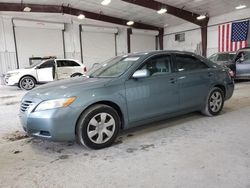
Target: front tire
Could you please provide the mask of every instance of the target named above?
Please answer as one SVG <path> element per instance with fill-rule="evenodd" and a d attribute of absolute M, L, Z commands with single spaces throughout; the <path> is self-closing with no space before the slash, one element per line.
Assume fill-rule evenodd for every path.
<path fill-rule="evenodd" d="M 94 105 L 85 111 L 80 117 L 76 127 L 76 136 L 77 142 L 83 145 L 93 149 L 100 149 L 111 146 L 112 144 L 115 140 L 117 136 L 120 129 L 121 123 L 120 118 L 116 110 L 109 106 L 101 104 L 96 104 L 98 105 Z"/>
<path fill-rule="evenodd" d="M 36 83 L 35 79 L 30 76 L 24 76 L 24 77 L 20 79 L 19 84 L 18 84 L 20 88 L 26 90 L 30 90 L 34 88 Z"/>
<path fill-rule="evenodd" d="M 214 116 L 219 114 L 223 108 L 224 104 L 224 93 L 220 88 L 216 87 L 210 91 L 208 96 L 206 100 L 206 103 L 204 108 L 201 112 L 205 115 L 210 116 Z"/>

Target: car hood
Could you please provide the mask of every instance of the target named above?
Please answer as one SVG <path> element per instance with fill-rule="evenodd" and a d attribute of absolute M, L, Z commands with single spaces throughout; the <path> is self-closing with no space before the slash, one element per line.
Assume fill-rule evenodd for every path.
<path fill-rule="evenodd" d="M 108 84 L 111 80 L 110 78 L 97 78 L 80 77 L 76 78 L 72 78 L 64 80 L 56 81 L 44 85 L 36 88 L 26 94 L 26 96 L 32 97 L 39 98 L 43 100 L 59 98 L 71 97 L 83 92 L 85 90 L 103 87 Z"/>
<path fill-rule="evenodd" d="M 28 70 L 25 69 L 15 69 L 11 71 L 6 72 L 8 73 L 6 74 L 19 73 L 24 72 Z"/>

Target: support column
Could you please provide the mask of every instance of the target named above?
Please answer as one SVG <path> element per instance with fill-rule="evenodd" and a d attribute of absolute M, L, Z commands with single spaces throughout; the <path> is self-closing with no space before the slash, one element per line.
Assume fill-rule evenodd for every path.
<path fill-rule="evenodd" d="M 159 41 L 159 49 L 162 50 L 164 49 L 163 43 L 164 33 L 164 28 L 160 29 L 159 28 L 159 33 L 158 37 Z"/>
<path fill-rule="evenodd" d="M 203 27 L 201 27 L 201 31 L 202 43 L 202 54 L 205 58 L 207 55 L 207 26 Z"/>
<path fill-rule="evenodd" d="M 131 37 L 130 37 L 132 33 L 132 29 L 130 28 L 128 28 L 127 31 L 127 52 L 130 53 L 131 53 Z"/>

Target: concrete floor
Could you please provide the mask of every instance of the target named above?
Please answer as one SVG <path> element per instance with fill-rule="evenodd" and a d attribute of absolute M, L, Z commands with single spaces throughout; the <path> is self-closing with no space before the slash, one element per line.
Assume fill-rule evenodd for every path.
<path fill-rule="evenodd" d="M 114 146 L 101 150 L 88 150 L 74 143 L 55 143 L 25 137 L 18 121 L 17 115 L 20 98 L 25 92 L 12 88 L 0 86 L 0 187 L 116 187 L 158 187 L 213 188 L 217 187 L 234 188 L 250 188 L 250 82 L 237 83 L 233 98 L 226 103 L 222 114 L 216 117 L 204 117 L 198 113 L 194 113 L 130 130 L 121 135 Z"/>

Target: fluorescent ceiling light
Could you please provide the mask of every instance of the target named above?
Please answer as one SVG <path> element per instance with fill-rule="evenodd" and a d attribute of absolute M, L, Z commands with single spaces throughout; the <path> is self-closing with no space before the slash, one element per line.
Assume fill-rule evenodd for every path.
<path fill-rule="evenodd" d="M 81 14 L 78 16 L 78 19 L 84 19 L 85 17 L 85 15 Z"/>
<path fill-rule="evenodd" d="M 237 9 L 237 10 L 246 8 L 246 5 L 238 5 L 240 6 L 236 6 L 235 9 Z"/>
<path fill-rule="evenodd" d="M 166 8 L 162 8 L 156 12 L 159 14 L 163 14 L 167 12 L 167 9 Z"/>
<path fill-rule="evenodd" d="M 100 3 L 105 6 L 111 3 L 111 0 L 104 0 Z"/>
<path fill-rule="evenodd" d="M 128 21 L 127 24 L 128 25 L 130 26 L 134 24 L 134 21 Z"/>
<path fill-rule="evenodd" d="M 31 10 L 31 8 L 30 7 L 26 7 L 22 10 L 25 12 L 30 12 Z"/>
<path fill-rule="evenodd" d="M 205 15 L 201 15 L 197 17 L 197 20 L 202 20 L 206 18 L 206 16 Z"/>

